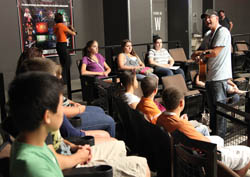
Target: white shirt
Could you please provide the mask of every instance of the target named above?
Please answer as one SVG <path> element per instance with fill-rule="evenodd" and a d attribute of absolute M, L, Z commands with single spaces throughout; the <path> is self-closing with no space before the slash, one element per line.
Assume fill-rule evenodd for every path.
<path fill-rule="evenodd" d="M 218 56 L 213 58 L 209 58 L 207 64 L 208 70 L 207 77 L 207 81 L 216 81 L 225 80 L 231 78 L 232 78 L 231 57 L 231 37 L 230 33 L 227 28 L 223 27 L 221 27 L 217 33 L 214 32 L 214 36 L 213 37 L 210 30 L 206 33 L 203 41 L 199 49 L 203 50 L 208 49 L 212 46 L 212 48 L 219 47 L 223 47 Z M 212 44 L 210 44 L 211 38 L 214 38 Z M 221 26 L 222 25 L 218 25 L 217 30 L 219 26 Z"/>
<path fill-rule="evenodd" d="M 125 100 L 127 104 L 130 104 L 128 105 L 135 103 L 139 103 L 140 102 L 140 98 L 137 96 L 133 94 L 126 92 L 125 94 L 126 100 Z"/>
<path fill-rule="evenodd" d="M 171 57 L 167 50 L 165 48 L 161 48 L 160 50 L 150 49 L 148 58 L 153 58 L 154 61 L 159 64 L 168 64 L 169 62 L 169 60 Z"/>

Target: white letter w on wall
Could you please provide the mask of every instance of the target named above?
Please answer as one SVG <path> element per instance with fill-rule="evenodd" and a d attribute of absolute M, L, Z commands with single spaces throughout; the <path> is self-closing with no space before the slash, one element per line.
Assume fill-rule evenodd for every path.
<path fill-rule="evenodd" d="M 155 29 L 156 31 L 160 31 L 161 23 L 161 17 L 156 17 L 154 18 L 155 22 Z"/>

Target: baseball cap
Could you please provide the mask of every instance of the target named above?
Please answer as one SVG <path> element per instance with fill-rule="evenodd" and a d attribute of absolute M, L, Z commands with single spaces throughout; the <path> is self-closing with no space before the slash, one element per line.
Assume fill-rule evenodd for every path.
<path fill-rule="evenodd" d="M 217 11 L 216 11 L 212 9 L 208 9 L 205 11 L 206 12 L 201 15 L 201 19 L 203 19 L 207 16 L 215 15 L 218 16 L 218 15 Z"/>

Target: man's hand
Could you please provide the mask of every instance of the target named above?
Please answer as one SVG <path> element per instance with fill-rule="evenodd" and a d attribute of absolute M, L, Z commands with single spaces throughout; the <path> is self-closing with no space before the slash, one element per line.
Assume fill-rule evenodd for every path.
<path fill-rule="evenodd" d="M 202 52 L 202 50 L 198 50 L 196 51 L 191 55 L 191 59 L 195 61 L 196 61 L 197 57 L 202 55 L 203 50 Z"/>

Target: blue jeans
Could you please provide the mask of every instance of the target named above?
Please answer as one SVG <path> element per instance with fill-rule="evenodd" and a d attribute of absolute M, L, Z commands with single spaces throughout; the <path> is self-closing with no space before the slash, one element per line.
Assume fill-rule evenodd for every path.
<path fill-rule="evenodd" d="M 72 125 L 66 116 L 64 114 L 63 121 L 63 122 L 60 128 L 60 132 L 63 138 L 70 137 L 80 137 L 85 136 L 85 133 L 84 133 L 72 126 Z"/>
<path fill-rule="evenodd" d="M 194 128 L 203 135 L 206 136 L 210 136 L 210 134 L 208 128 L 204 125 L 200 125 Z"/>
<path fill-rule="evenodd" d="M 113 118 L 106 114 L 102 108 L 95 106 L 86 106 L 86 108 L 84 112 L 83 113 L 76 115 L 80 117 L 81 117 L 82 123 L 81 127 L 77 127 L 77 129 L 90 130 L 103 130 L 108 131 L 111 137 L 115 137 L 115 123 L 113 119 Z"/>
<path fill-rule="evenodd" d="M 147 75 L 140 74 L 136 74 L 136 77 L 138 81 L 142 81 L 143 78 L 147 76 L 156 76 L 156 77 L 158 76 L 152 73 L 151 73 Z"/>
<path fill-rule="evenodd" d="M 103 130 L 108 131 L 111 137 L 115 137 L 115 123 L 113 119 L 113 118 L 108 115 L 106 115 L 103 109 L 99 107 L 95 106 L 86 106 L 86 110 L 81 114 L 76 115 L 80 117 L 81 117 L 81 121 L 82 125 L 79 127 L 74 128 L 68 119 L 64 114 L 64 117 L 63 122 L 60 128 L 61 135 L 64 137 L 78 137 L 85 136 L 85 134 L 79 130 Z"/>
<path fill-rule="evenodd" d="M 216 105 L 215 105 L 217 101 L 221 101 L 222 103 L 226 103 L 226 100 L 225 100 L 227 96 L 226 90 L 227 86 L 227 82 L 226 80 L 224 81 L 214 81 L 206 82 L 205 86 L 206 90 L 208 106 L 210 114 L 210 127 L 212 131 L 212 134 L 216 134 L 217 133 L 220 137 L 224 138 L 226 134 L 226 127 L 227 129 L 226 119 L 219 115 L 216 115 Z"/>
<path fill-rule="evenodd" d="M 138 81 L 141 81 L 145 76 L 146 78 L 146 75 L 140 74 L 136 74 L 136 77 Z"/>
<path fill-rule="evenodd" d="M 171 70 L 171 69 L 158 66 L 155 66 L 154 68 L 154 72 L 158 77 L 171 76 L 175 74 L 182 74 L 182 75 L 185 81 L 185 76 L 184 71 L 180 68 L 176 70 Z"/>

